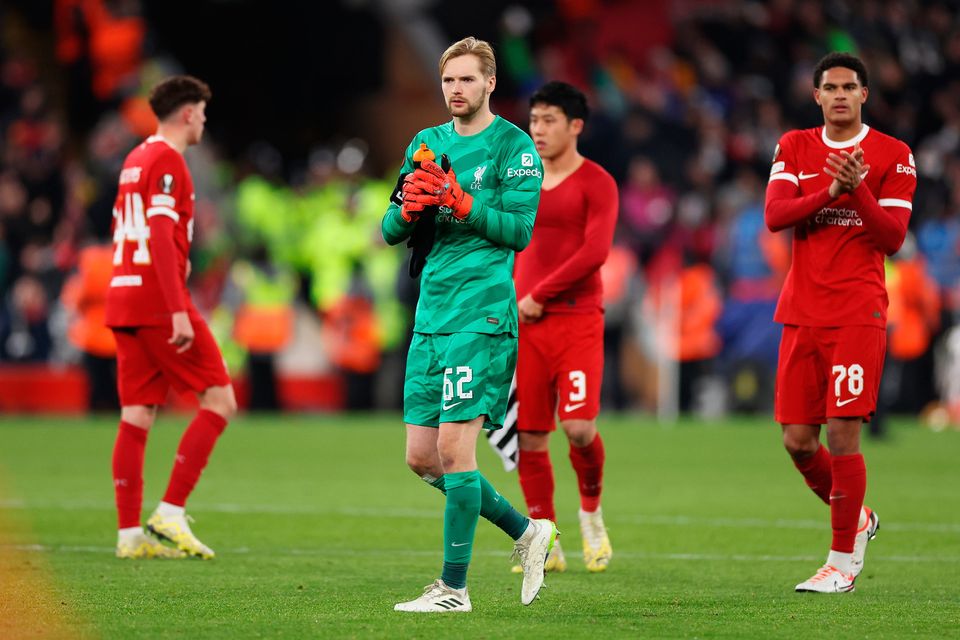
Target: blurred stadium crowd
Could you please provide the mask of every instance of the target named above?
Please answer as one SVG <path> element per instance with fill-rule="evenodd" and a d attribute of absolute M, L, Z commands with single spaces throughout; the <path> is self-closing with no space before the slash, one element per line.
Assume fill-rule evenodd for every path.
<path fill-rule="evenodd" d="M 890 338 L 881 404 L 888 411 L 919 412 L 935 401 L 956 402 L 956 333 L 960 301 L 960 15 L 956 2 L 775 0 L 768 2 L 689 1 L 670 3 L 558 0 L 496 6 L 468 30 L 493 42 L 501 59 L 493 110 L 524 127 L 527 96 L 546 79 L 564 79 L 588 90 L 594 111 L 581 142 L 581 151 L 608 168 L 620 183 L 621 211 L 615 247 L 604 270 L 607 311 L 606 407 L 715 413 L 769 409 L 779 333 L 772 313 L 790 258 L 789 236 L 769 234 L 763 223 L 763 196 L 772 153 L 781 133 L 823 121 L 812 99 L 811 67 L 828 50 L 848 50 L 863 57 L 871 74 L 866 122 L 909 143 L 915 154 L 920 179 L 907 241 L 888 265 Z M 197 216 L 191 285 L 197 305 L 211 320 L 233 373 L 249 381 L 248 404 L 263 409 L 284 404 L 273 381 L 280 375 L 331 375 L 340 382 L 340 405 L 352 408 L 395 406 L 417 287 L 406 275 L 404 252 L 383 244 L 378 225 L 396 174 L 377 157 L 399 158 L 399 149 L 378 149 L 371 140 L 317 140 L 296 164 L 267 139 L 234 156 L 212 135 L 187 157 L 197 185 Z M 144 95 L 160 76 L 192 69 L 151 44 L 151 26 L 136 1 L 55 0 L 49 12 L 31 10 L 31 3 L 13 3 L 1 8 L 0 77 L 0 366 L 85 364 L 93 380 L 109 380 L 112 339 L 99 325 L 103 292 L 109 278 L 111 210 L 119 168 L 126 153 L 155 126 Z M 438 9 L 434 22 L 453 40 L 466 28 Z M 111 383 L 91 386 L 92 404 L 109 407 Z M 218 104 L 220 110 L 244 109 L 242 104 Z"/>

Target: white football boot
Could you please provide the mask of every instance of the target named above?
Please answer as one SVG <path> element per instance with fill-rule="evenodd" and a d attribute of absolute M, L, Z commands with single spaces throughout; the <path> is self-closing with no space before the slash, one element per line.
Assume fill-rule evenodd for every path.
<path fill-rule="evenodd" d="M 545 562 L 559 534 L 558 530 L 553 522 L 547 519 L 531 519 L 528 528 L 515 543 L 514 556 L 519 562 L 523 571 L 523 578 L 521 590 L 521 601 L 524 606 L 532 603 L 543 586 L 545 570 Z"/>
<path fill-rule="evenodd" d="M 426 586 L 422 595 L 414 600 L 396 604 L 393 610 L 404 612 L 433 613 L 464 612 L 472 612 L 472 607 L 466 587 L 459 589 L 452 588 L 445 584 L 442 579 L 438 579 L 433 583 Z"/>
<path fill-rule="evenodd" d="M 544 568 L 546 573 L 564 573 L 567 569 L 567 562 L 559 540 L 557 539 L 545 562 Z M 510 570 L 514 573 L 523 573 L 523 567 L 519 564 L 514 564 Z"/>
<path fill-rule="evenodd" d="M 797 592 L 838 593 L 845 593 L 854 591 L 854 583 L 856 576 L 852 574 L 845 574 L 830 564 L 825 564 L 816 574 L 806 581 L 796 585 L 795 590 Z"/>
<path fill-rule="evenodd" d="M 877 513 L 866 506 L 862 506 L 861 512 L 857 530 L 851 563 L 852 574 L 856 577 L 860 574 L 863 569 L 867 543 L 875 537 L 879 528 L 879 518 Z"/>

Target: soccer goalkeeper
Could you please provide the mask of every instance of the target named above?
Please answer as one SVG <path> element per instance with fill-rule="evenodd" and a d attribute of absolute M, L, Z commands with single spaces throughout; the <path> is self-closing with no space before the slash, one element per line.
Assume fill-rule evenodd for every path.
<path fill-rule="evenodd" d="M 446 494 L 442 575 L 416 599 L 395 605 L 395 610 L 409 612 L 471 612 L 466 585 L 476 526 L 481 515 L 513 538 L 523 572 L 521 603 L 530 605 L 543 585 L 544 562 L 558 534 L 553 521 L 529 519 L 516 511 L 477 470 L 476 443 L 480 430 L 501 428 L 517 356 L 518 316 L 512 274 L 514 252 L 523 249 L 530 241 L 540 194 L 543 166 L 529 136 L 490 111 L 489 98 L 496 85 L 496 61 L 490 44 L 470 37 L 450 45 L 439 62 L 443 94 L 452 121 L 419 132 L 406 150 L 399 201 L 390 205 L 381 224 L 385 241 L 395 245 L 410 237 L 420 220 L 435 215 L 434 243 L 426 257 L 404 385 L 407 465 L 422 479 Z M 416 167 L 413 156 L 424 143 L 438 159 L 445 154 L 452 163 L 449 171 L 418 153 Z"/>

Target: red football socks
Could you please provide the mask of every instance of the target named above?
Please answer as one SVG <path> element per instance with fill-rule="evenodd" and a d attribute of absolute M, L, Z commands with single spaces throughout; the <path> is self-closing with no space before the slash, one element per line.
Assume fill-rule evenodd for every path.
<path fill-rule="evenodd" d="M 578 478 L 578 484 L 581 501 L 581 509 L 586 512 L 595 512 L 599 507 L 602 488 L 603 467 L 605 459 L 605 452 L 602 440 L 598 432 L 592 442 L 585 447 L 580 448 L 570 445 L 569 456 Z"/>
<path fill-rule="evenodd" d="M 228 424 L 226 419 L 214 412 L 202 408 L 185 431 L 178 448 L 176 459 L 165 496 L 163 501 L 176 506 L 184 506 L 187 499 L 194 488 L 207 462 L 217 440 Z"/>
<path fill-rule="evenodd" d="M 795 465 L 804 477 L 806 483 L 824 503 L 830 505 L 830 494 L 833 483 L 833 476 L 831 456 L 827 448 L 821 445 L 813 456 L 800 461 L 793 459 Z"/>
<path fill-rule="evenodd" d="M 113 453 L 112 468 L 118 517 L 118 528 L 122 529 L 141 526 L 140 520 L 142 505 L 143 480 L 142 476 L 144 455 L 148 431 L 121 420 Z"/>
<path fill-rule="evenodd" d="M 832 550 L 844 553 L 852 553 L 866 489 L 866 468 L 862 454 L 857 453 L 852 455 L 832 456 L 833 487 L 830 495 L 831 521 L 833 532 Z"/>
<path fill-rule="evenodd" d="M 555 522 L 554 492 L 555 484 L 552 466 L 548 451 L 533 451 L 520 449 L 518 467 L 520 482 L 530 517 L 536 519 L 545 518 Z"/>

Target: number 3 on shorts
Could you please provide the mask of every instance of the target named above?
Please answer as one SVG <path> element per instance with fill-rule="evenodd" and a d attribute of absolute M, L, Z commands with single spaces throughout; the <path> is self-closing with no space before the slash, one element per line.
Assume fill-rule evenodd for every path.
<path fill-rule="evenodd" d="M 445 402 L 451 400 L 455 397 L 460 400 L 467 400 L 473 398 L 473 391 L 464 389 L 465 385 L 473 381 L 473 375 L 472 368 L 467 366 L 456 366 L 456 387 L 450 377 L 454 372 L 454 368 L 450 367 L 446 368 L 444 372 L 443 385 L 443 399 Z"/>
<path fill-rule="evenodd" d="M 579 370 L 569 371 L 569 379 L 573 388 L 569 394 L 570 403 L 574 403 L 582 401 L 586 399 L 587 392 L 586 387 L 586 375 L 584 371 Z"/>

